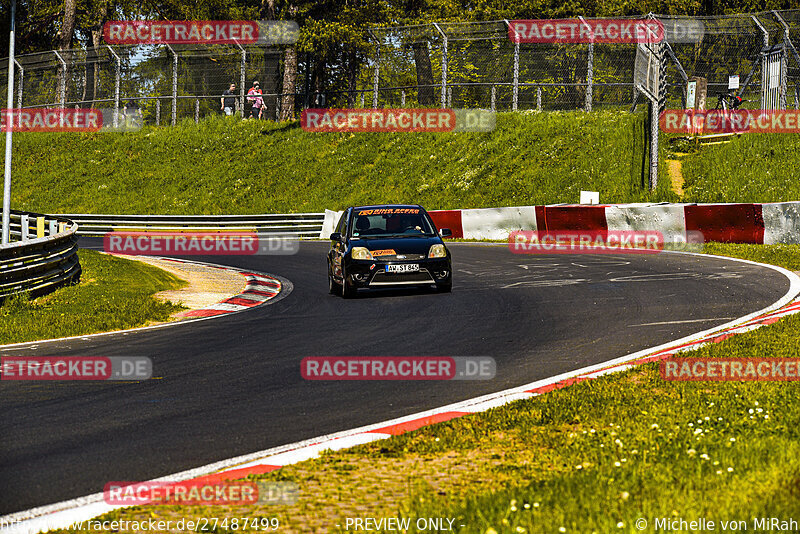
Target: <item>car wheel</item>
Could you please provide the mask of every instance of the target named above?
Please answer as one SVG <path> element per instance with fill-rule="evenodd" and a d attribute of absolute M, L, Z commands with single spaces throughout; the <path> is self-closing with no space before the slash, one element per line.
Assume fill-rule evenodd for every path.
<path fill-rule="evenodd" d="M 342 267 L 342 288 L 341 293 L 342 297 L 346 299 L 353 298 L 355 295 L 357 290 L 347 282 L 347 275 Z"/>
<path fill-rule="evenodd" d="M 329 293 L 335 295 L 339 295 L 341 292 L 340 286 L 334 281 L 333 277 L 329 272 L 328 276 L 329 284 Z"/>
<path fill-rule="evenodd" d="M 452 290 L 452 282 L 448 283 L 444 283 L 439 285 L 437 285 L 437 288 L 438 292 L 445 293 L 450 293 Z"/>

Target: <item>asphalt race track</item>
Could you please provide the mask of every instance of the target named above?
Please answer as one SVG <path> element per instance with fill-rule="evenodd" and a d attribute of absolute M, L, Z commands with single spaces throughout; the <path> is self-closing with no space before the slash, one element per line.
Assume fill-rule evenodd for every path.
<path fill-rule="evenodd" d="M 102 491 L 106 482 L 147 480 L 243 454 L 409 414 L 520 385 L 610 359 L 719 325 L 774 303 L 789 289 L 788 279 L 772 269 L 714 258 L 672 254 L 644 255 L 515 255 L 503 246 L 451 244 L 455 276 L 451 295 L 416 289 L 380 290 L 349 301 L 328 294 L 325 261 L 327 243 L 304 242 L 296 256 L 204 257 L 193 259 L 247 268 L 285 277 L 295 285 L 291 295 L 270 305 L 217 319 L 136 333 L 1 349 L 0 355 L 147 356 L 154 360 L 154 379 L 141 382 L 0 382 L 0 434 L 0 515 Z M 497 363 L 497 378 L 489 381 L 326 382 L 302 380 L 299 367 L 302 357 L 328 355 L 383 356 L 493 356 Z M 100 248 L 99 240 L 82 240 L 84 247 Z"/>

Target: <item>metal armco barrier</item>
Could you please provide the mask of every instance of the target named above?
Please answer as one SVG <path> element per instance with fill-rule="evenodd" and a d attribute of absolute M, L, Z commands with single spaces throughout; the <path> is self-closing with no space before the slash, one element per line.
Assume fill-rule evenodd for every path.
<path fill-rule="evenodd" d="M 77 254 L 78 248 L 76 232 L 78 227 L 73 221 L 64 218 L 12 210 L 10 214 L 10 230 L 11 242 L 5 246 L 0 246 L 0 299 L 13 294 L 27 292 L 33 296 L 40 295 L 64 285 L 77 282 L 81 274 L 81 268 Z"/>
<path fill-rule="evenodd" d="M 143 215 L 73 214 L 55 215 L 76 222 L 79 226 L 78 235 L 87 236 L 100 236 L 113 231 L 190 231 L 195 232 L 240 231 L 254 232 L 261 236 L 272 236 L 306 238 L 318 238 L 324 218 L 325 213 L 304 213 L 298 214 L 217 215 Z"/>

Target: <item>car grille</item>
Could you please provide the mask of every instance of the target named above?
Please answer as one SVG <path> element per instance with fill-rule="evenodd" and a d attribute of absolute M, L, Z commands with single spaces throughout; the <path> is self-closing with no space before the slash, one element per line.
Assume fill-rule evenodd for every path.
<path fill-rule="evenodd" d="M 434 283 L 434 281 L 430 274 L 427 270 L 422 270 L 418 272 L 406 273 L 397 273 L 397 274 L 381 272 L 376 273 L 369 285 L 384 285 L 410 283 Z"/>
<path fill-rule="evenodd" d="M 378 261 L 393 261 L 397 260 L 401 261 L 418 260 L 422 260 L 427 258 L 427 255 L 423 254 L 401 254 L 398 256 L 404 256 L 401 258 L 395 255 L 387 255 L 377 256 L 375 259 Z"/>

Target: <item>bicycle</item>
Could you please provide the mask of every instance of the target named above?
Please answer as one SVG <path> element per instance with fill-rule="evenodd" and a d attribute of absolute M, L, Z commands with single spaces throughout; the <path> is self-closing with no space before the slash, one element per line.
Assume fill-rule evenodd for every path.
<path fill-rule="evenodd" d="M 736 95 L 733 91 L 728 92 L 718 95 L 718 98 L 716 106 L 713 110 L 721 110 L 725 111 L 738 109 L 744 101 L 741 96 Z"/>

